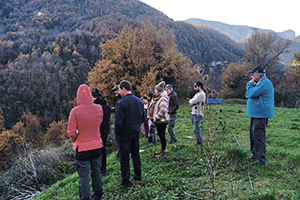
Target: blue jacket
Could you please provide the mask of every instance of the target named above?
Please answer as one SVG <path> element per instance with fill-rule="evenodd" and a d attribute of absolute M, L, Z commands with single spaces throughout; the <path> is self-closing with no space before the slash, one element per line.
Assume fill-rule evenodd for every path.
<path fill-rule="evenodd" d="M 141 124 L 146 120 L 146 116 L 144 108 L 144 105 L 142 101 L 132 94 L 127 94 L 127 95 L 117 102 L 115 110 L 115 134 L 120 135 L 118 134 L 134 133 L 139 132 L 141 128 Z"/>
<path fill-rule="evenodd" d="M 248 100 L 247 101 L 247 116 L 253 118 L 273 118 L 274 116 L 274 90 L 273 85 L 269 79 L 266 76 L 262 77 L 262 78 L 259 83 L 255 84 L 248 82 L 246 86 L 246 91 L 245 96 Z"/>

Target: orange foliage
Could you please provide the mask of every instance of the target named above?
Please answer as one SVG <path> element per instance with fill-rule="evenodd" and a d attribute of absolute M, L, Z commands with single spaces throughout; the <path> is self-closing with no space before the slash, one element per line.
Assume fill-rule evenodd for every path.
<path fill-rule="evenodd" d="M 17 152 L 17 148 L 21 147 L 24 143 L 24 141 L 23 137 L 18 134 L 11 132 L 13 131 L 8 130 L 7 131 L 3 131 L 0 135 L 0 168 L 6 168 L 12 157 L 15 157 L 15 155 Z"/>
<path fill-rule="evenodd" d="M 62 145 L 69 137 L 68 138 L 67 127 L 67 122 L 66 122 L 63 120 L 56 122 L 55 121 L 50 124 L 45 135 L 43 137 L 44 144 L 57 147 Z"/>
<path fill-rule="evenodd" d="M 33 147 L 31 148 L 37 148 L 42 147 L 43 141 L 42 143 L 42 138 L 41 127 L 39 122 L 36 116 L 32 115 L 29 111 L 29 113 L 23 113 L 22 118 L 21 118 L 23 122 L 19 122 L 15 125 L 12 127 L 12 131 L 24 137 L 25 141 Z"/>

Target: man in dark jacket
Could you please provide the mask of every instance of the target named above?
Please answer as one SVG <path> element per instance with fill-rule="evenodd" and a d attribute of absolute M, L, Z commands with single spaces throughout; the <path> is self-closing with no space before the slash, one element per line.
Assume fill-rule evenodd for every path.
<path fill-rule="evenodd" d="M 93 97 L 96 98 L 94 101 L 95 104 L 99 104 L 102 106 L 103 110 L 103 121 L 101 124 L 100 128 L 101 138 L 103 142 L 102 159 L 101 172 L 102 174 L 106 173 L 107 169 L 106 168 L 107 165 L 106 160 L 106 152 L 107 138 L 110 132 L 110 117 L 111 109 L 108 103 L 106 102 L 105 97 L 102 96 L 102 95 L 97 88 L 96 88 L 94 92 L 92 94 Z"/>
<path fill-rule="evenodd" d="M 139 133 L 141 128 L 141 124 L 146 120 L 146 115 L 144 109 L 144 105 L 141 100 L 132 94 L 131 89 L 131 85 L 128 81 L 124 80 L 119 84 L 119 92 L 123 98 L 117 102 L 115 113 L 115 132 L 118 137 L 119 141 L 120 155 L 121 173 L 122 178 L 121 187 L 131 187 L 130 176 L 130 172 L 129 157 L 130 153 L 133 161 L 134 170 L 134 174 L 133 179 L 136 181 L 141 181 L 141 161 L 139 153 Z"/>
<path fill-rule="evenodd" d="M 168 94 L 169 99 L 169 103 L 168 112 L 170 116 L 170 119 L 168 125 L 168 131 L 170 136 L 170 140 L 169 142 L 170 144 L 175 143 L 177 143 L 177 138 L 176 138 L 174 130 L 176 117 L 177 113 L 177 109 L 179 108 L 179 104 L 177 96 L 173 90 L 173 86 L 170 84 L 169 84 L 165 86 L 165 88 Z"/>

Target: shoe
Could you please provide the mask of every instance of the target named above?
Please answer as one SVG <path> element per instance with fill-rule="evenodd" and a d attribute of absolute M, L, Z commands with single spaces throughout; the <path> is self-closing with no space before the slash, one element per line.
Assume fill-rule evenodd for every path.
<path fill-rule="evenodd" d="M 140 178 L 134 178 L 132 179 L 136 182 L 139 182 L 143 180 Z"/>
<path fill-rule="evenodd" d="M 148 143 L 148 144 L 150 147 L 155 145 L 152 143 Z"/>
<path fill-rule="evenodd" d="M 164 149 L 161 153 L 155 156 L 157 158 L 167 155 L 166 149 L 165 151 Z"/>
<path fill-rule="evenodd" d="M 89 200 L 102 200 L 102 197 L 97 197 L 95 194 L 93 195 L 92 196 Z"/>
<path fill-rule="evenodd" d="M 255 161 L 250 163 L 253 165 L 260 165 L 258 164 L 262 165 L 266 164 L 266 163 L 258 161 L 258 160 Z"/>
<path fill-rule="evenodd" d="M 251 159 L 255 159 L 255 156 L 254 155 L 246 157 L 246 159 L 249 159 L 247 160 Z"/>
<path fill-rule="evenodd" d="M 169 144 L 172 144 L 177 143 L 177 140 L 171 140 L 170 139 Z"/>
<path fill-rule="evenodd" d="M 164 150 L 162 150 L 158 152 L 156 150 L 155 155 L 157 155 L 161 154 Z"/>
<path fill-rule="evenodd" d="M 196 145 L 198 145 L 202 147 L 203 145 L 202 141 L 201 143 L 198 143 L 197 141 Z"/>
<path fill-rule="evenodd" d="M 132 187 L 132 186 L 131 182 L 129 185 L 124 185 L 122 184 L 118 187 L 121 189 L 128 189 Z"/>

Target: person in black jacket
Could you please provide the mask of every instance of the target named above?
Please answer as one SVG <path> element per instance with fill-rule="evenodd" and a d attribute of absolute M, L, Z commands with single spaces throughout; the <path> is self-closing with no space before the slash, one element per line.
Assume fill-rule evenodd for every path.
<path fill-rule="evenodd" d="M 110 117 L 111 109 L 108 103 L 106 102 L 105 97 L 102 96 L 102 95 L 97 88 L 96 88 L 94 92 L 92 94 L 93 97 L 96 98 L 94 101 L 95 104 L 99 104 L 102 106 L 103 110 L 103 121 L 100 126 L 101 140 L 102 138 L 103 144 L 102 160 L 101 173 L 103 174 L 107 172 L 106 166 L 107 168 L 106 159 L 106 152 L 107 138 L 110 132 Z"/>
<path fill-rule="evenodd" d="M 123 98 L 117 102 L 115 113 L 115 132 L 119 139 L 121 172 L 122 179 L 121 186 L 126 188 L 131 187 L 130 176 L 130 158 L 129 160 L 130 153 L 133 163 L 134 175 L 133 177 L 134 181 L 141 181 L 142 178 L 141 173 L 141 161 L 139 151 L 139 135 L 141 128 L 141 124 L 146 120 L 146 116 L 143 103 L 140 99 L 133 95 L 131 91 L 132 89 L 131 85 L 128 81 L 124 80 L 119 83 L 119 92 Z"/>

